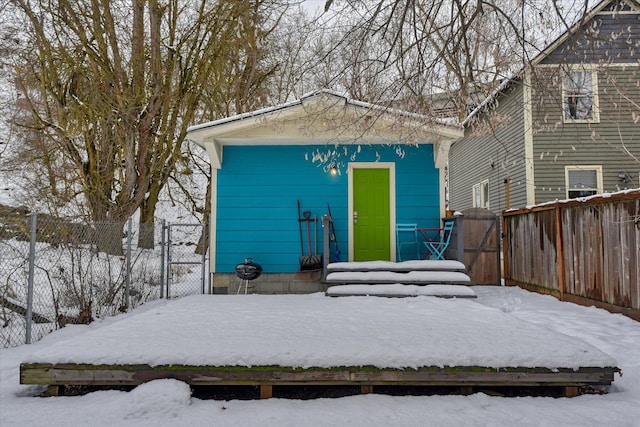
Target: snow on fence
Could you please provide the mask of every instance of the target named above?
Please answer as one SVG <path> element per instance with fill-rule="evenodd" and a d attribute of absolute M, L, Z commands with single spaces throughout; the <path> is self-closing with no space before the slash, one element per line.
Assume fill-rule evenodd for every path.
<path fill-rule="evenodd" d="M 162 235 L 167 227 L 164 222 L 147 228 L 145 236 L 132 226 L 132 221 L 124 222 L 82 223 L 63 220 L 40 214 L 31 214 L 25 210 L 0 206 L 0 326 L 0 348 L 9 347 L 37 341 L 47 334 L 68 324 L 90 323 L 94 319 L 117 314 L 152 300 L 202 292 L 202 279 L 204 275 L 196 262 L 180 262 L 166 263 L 168 253 L 173 253 L 173 260 L 192 259 L 203 259 L 203 255 L 195 255 L 194 246 L 201 236 L 197 231 L 175 237 L 173 242 L 166 242 Z"/>
<path fill-rule="evenodd" d="M 562 300 L 587 305 L 594 305 L 640 320 L 640 203 L 640 189 L 608 195 L 551 203 L 503 213 L 504 250 L 504 276 L 507 285 L 515 285 L 539 292 L 552 294 Z"/>

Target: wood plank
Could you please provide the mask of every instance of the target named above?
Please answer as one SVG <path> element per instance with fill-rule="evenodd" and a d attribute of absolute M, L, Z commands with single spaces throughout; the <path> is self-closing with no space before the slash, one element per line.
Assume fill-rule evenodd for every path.
<path fill-rule="evenodd" d="M 156 379 L 171 378 L 180 380 L 193 385 L 395 385 L 446 385 L 555 386 L 608 385 L 613 381 L 615 372 L 620 372 L 617 367 L 568 369 L 526 368 L 444 367 L 426 367 L 418 369 L 382 369 L 370 366 L 363 367 L 311 368 L 306 369 L 269 366 L 246 367 L 232 366 L 225 367 L 172 365 L 168 366 L 127 365 L 39 364 L 34 363 L 20 365 L 20 384 L 77 385 L 136 385 Z"/>
<path fill-rule="evenodd" d="M 270 385 L 264 385 L 260 386 L 260 398 L 263 399 L 268 399 L 273 397 L 273 387 Z"/>
<path fill-rule="evenodd" d="M 565 397 L 575 397 L 580 395 L 579 388 L 574 386 L 567 386 L 569 387 L 565 387 Z"/>
<path fill-rule="evenodd" d="M 640 258 L 636 255 L 640 250 L 640 236 L 638 224 L 640 204 L 640 190 L 601 198 L 596 197 L 578 201 L 558 202 L 531 209 L 502 213 L 505 226 L 505 268 L 507 282 L 523 284 L 528 289 L 556 294 L 564 301 L 590 303 L 614 312 L 620 312 L 637 320 L 640 309 L 640 289 L 638 284 L 640 275 Z M 556 214 L 556 231 L 545 218 L 555 209 L 561 215 Z M 547 238 L 554 230 L 555 239 Z M 553 261 L 552 256 L 555 250 L 559 252 Z M 527 245 L 527 241 L 536 243 Z"/>
<path fill-rule="evenodd" d="M 27 314 L 27 308 L 24 307 L 5 298 L 4 296 L 0 295 L 0 306 L 3 306 L 10 310 L 15 312 L 21 315 L 26 318 Z M 53 320 L 51 320 L 45 316 L 33 311 L 31 316 L 33 321 L 40 324 L 53 323 Z"/>
<path fill-rule="evenodd" d="M 439 294 L 435 295 L 415 294 L 405 294 L 379 293 L 372 292 L 364 294 L 362 293 L 331 293 L 327 291 L 325 294 L 330 297 L 342 297 L 365 296 L 372 296 L 388 298 L 406 298 L 422 296 L 429 296 L 446 299 L 462 298 L 471 299 L 476 299 L 478 295 L 471 295 Z"/>
<path fill-rule="evenodd" d="M 362 385 L 361 388 L 361 394 L 369 394 L 373 393 L 373 385 Z"/>
<path fill-rule="evenodd" d="M 56 396 L 63 396 L 64 392 L 65 386 L 61 385 L 49 385 L 47 388 L 47 396 L 53 397 Z"/>

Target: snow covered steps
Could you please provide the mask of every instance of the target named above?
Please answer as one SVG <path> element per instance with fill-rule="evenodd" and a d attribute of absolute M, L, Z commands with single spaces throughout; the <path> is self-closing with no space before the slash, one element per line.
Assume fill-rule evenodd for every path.
<path fill-rule="evenodd" d="M 464 273 L 466 267 L 461 262 L 449 260 L 440 261 L 430 260 L 422 261 L 407 261 L 398 263 L 382 261 L 360 262 L 348 262 L 332 263 L 327 266 L 328 273 L 325 279 L 327 283 L 337 285 L 328 288 L 326 295 L 331 296 L 341 296 L 372 295 L 390 297 L 404 297 L 426 295 L 450 298 L 476 298 L 475 293 L 469 288 L 461 285 L 470 283 L 470 277 Z"/>
<path fill-rule="evenodd" d="M 454 285 L 439 285 L 435 284 L 427 285 L 381 284 L 370 285 L 355 284 L 351 285 L 335 285 L 328 288 L 325 295 L 334 297 L 343 296 L 369 296 L 392 297 L 434 296 L 444 298 L 477 298 L 475 292 L 470 288 L 466 286 Z"/>
<path fill-rule="evenodd" d="M 400 272 L 423 271 L 438 271 L 465 272 L 466 268 L 463 263 L 455 260 L 412 260 L 402 262 L 380 261 L 350 262 L 339 262 L 327 264 L 327 272 L 359 272 L 382 271 Z"/>

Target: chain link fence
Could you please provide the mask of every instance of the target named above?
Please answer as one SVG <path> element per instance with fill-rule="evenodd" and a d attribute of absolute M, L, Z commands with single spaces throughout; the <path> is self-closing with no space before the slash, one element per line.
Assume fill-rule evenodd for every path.
<path fill-rule="evenodd" d="M 12 208 L 9 213 L 0 209 L 0 347 L 9 347 L 37 341 L 49 333 L 68 324 L 87 324 L 96 319 L 128 311 L 148 301 L 204 292 L 205 259 L 203 254 L 194 255 L 196 246 L 201 242 L 200 253 L 205 248 L 201 224 L 194 224 L 189 230 L 193 231 L 200 227 L 199 232 L 185 233 L 170 240 L 167 235 L 170 227 L 165 224 L 148 224 L 143 228 L 134 227 L 131 220 L 124 222 L 82 223 L 65 221 L 44 215 L 30 213 Z M 189 261 L 170 262 L 170 258 Z"/>

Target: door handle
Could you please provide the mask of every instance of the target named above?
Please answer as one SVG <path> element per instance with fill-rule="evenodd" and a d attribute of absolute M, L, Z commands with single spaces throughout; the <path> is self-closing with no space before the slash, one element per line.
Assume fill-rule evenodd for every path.
<path fill-rule="evenodd" d="M 358 212 L 356 211 L 354 211 L 353 214 L 353 219 L 354 223 L 357 223 L 358 216 Z"/>

